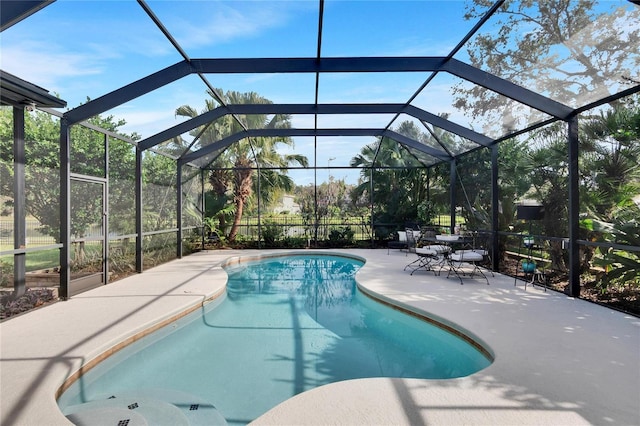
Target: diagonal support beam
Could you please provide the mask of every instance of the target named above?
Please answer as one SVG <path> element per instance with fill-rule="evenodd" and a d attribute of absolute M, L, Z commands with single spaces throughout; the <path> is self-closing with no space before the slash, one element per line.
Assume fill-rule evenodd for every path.
<path fill-rule="evenodd" d="M 163 142 L 190 131 L 198 127 L 216 120 L 225 115 L 232 114 L 228 107 L 223 106 L 212 110 L 210 110 L 196 117 L 190 119 L 147 138 L 142 140 L 138 143 L 138 147 L 143 151 L 151 148 Z"/>
<path fill-rule="evenodd" d="M 484 146 L 489 146 L 493 144 L 494 140 L 469 128 L 459 125 L 437 115 L 431 113 L 419 108 L 410 105 L 405 108 L 404 112 L 423 121 L 467 139 Z"/>
<path fill-rule="evenodd" d="M 64 114 L 65 118 L 70 125 L 76 124 L 87 119 L 102 113 L 155 90 L 170 83 L 178 80 L 194 72 L 193 67 L 186 61 L 182 61 L 118 89 L 88 102 L 69 111 Z"/>
<path fill-rule="evenodd" d="M 546 113 L 554 117 L 561 119 L 566 119 L 574 112 L 572 108 L 518 85 L 465 63 L 455 59 L 450 59 L 443 68 L 442 70 L 464 79 L 526 105 Z"/>
<path fill-rule="evenodd" d="M 431 147 L 393 131 L 389 130 L 384 130 L 383 136 L 387 137 L 400 143 L 409 146 L 427 154 L 435 157 L 439 159 L 444 161 L 448 161 L 452 159 L 448 154 L 437 150 Z"/>

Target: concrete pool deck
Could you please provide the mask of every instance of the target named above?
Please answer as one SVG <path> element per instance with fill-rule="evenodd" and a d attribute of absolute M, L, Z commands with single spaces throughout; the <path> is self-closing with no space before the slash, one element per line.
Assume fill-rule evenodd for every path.
<path fill-rule="evenodd" d="M 458 424 L 519 425 L 640 424 L 640 319 L 596 305 L 537 287 L 514 286 L 513 278 L 497 275 L 489 278 L 490 286 L 483 280 L 468 279 L 463 286 L 457 278 L 434 277 L 431 272 L 417 272 L 412 276 L 402 268 L 416 257 L 395 250 L 333 250 L 363 257 L 368 261 L 356 276 L 360 285 L 382 298 L 413 310 L 420 310 L 455 325 L 480 342 L 495 355 L 492 366 L 468 377 L 450 380 L 393 379 L 383 378 L 354 380 L 327 385 L 301 394 L 281 404 L 255 420 L 252 424 L 413 425 Z M 124 341 L 201 303 L 224 290 L 226 275 L 220 265 L 229 257 L 272 253 L 277 251 L 244 251 L 223 250 L 201 252 L 93 290 L 0 323 L 0 425 L 57 425 L 70 424 L 58 409 L 55 396 L 63 382 L 85 365 Z"/>

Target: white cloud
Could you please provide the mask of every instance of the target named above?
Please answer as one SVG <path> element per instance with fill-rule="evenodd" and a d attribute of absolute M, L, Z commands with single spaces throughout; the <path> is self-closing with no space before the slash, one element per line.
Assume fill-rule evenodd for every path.
<path fill-rule="evenodd" d="M 144 138 L 148 137 L 173 126 L 184 120 L 179 119 L 174 116 L 173 111 L 165 109 L 154 110 L 144 109 L 131 110 L 127 111 L 119 108 L 111 112 L 113 115 L 126 121 L 126 125 L 121 128 L 122 132 L 129 133 L 136 132 Z"/>
<path fill-rule="evenodd" d="M 188 20 L 177 18 L 167 25 L 173 29 L 177 39 L 184 48 L 195 48 L 214 45 L 227 42 L 235 39 L 252 37 L 267 29 L 280 26 L 288 21 L 287 9 L 283 7 L 271 7 L 266 3 L 261 3 L 257 8 L 255 3 L 236 2 L 232 5 L 216 2 L 208 10 L 200 11 L 198 15 L 189 15 Z M 204 3 L 198 2 L 198 8 Z"/>
<path fill-rule="evenodd" d="M 2 69 L 30 82 L 41 86 L 49 90 L 56 91 L 62 86 L 59 82 L 68 78 L 101 74 L 104 68 L 102 62 L 96 59 L 95 55 L 91 52 L 79 53 L 66 51 L 55 45 L 30 41 L 26 41 L 15 44 L 7 45 L 3 42 L 2 51 Z"/>
<path fill-rule="evenodd" d="M 459 41 L 458 39 L 445 39 L 445 37 L 438 39 L 426 39 L 416 36 L 397 39 L 391 48 L 384 51 L 379 54 L 381 56 L 445 56 L 449 54 Z"/>

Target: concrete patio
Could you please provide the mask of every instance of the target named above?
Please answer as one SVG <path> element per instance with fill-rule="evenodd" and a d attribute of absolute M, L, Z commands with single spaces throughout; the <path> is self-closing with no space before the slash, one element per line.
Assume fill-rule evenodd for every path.
<path fill-rule="evenodd" d="M 367 261 L 356 277 L 362 288 L 378 297 L 411 310 L 423 311 L 429 316 L 462 330 L 494 354 L 495 360 L 491 366 L 469 377 L 451 380 L 392 379 L 383 378 L 354 380 L 327 385 L 301 394 L 281 404 L 255 420 L 252 424 L 382 424 L 413 425 L 454 424 L 521 425 L 640 424 L 640 319 L 538 287 L 515 285 L 513 278 L 497 275 L 489 278 L 490 286 L 483 280 L 467 279 L 462 286 L 457 278 L 435 277 L 433 273 L 421 271 L 412 275 L 402 270 L 416 255 L 382 249 L 378 250 L 333 250 L 363 257 Z M 198 253 L 74 297 L 0 323 L 1 425 L 55 425 L 70 424 L 58 409 L 55 397 L 63 383 L 83 366 L 105 357 L 112 351 L 224 291 L 227 276 L 220 266 L 230 257 L 274 252 L 221 250 Z"/>

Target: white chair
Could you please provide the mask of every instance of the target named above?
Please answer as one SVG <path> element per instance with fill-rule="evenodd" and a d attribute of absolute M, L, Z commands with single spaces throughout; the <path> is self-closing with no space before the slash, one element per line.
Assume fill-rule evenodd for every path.
<path fill-rule="evenodd" d="M 439 266 L 438 270 L 436 275 L 440 275 L 442 269 L 445 265 L 449 256 L 451 251 L 451 247 L 447 245 L 441 244 L 433 244 L 426 247 L 436 252 L 436 257 L 432 263 L 432 267 Z M 435 268 L 434 271 L 435 274 Z"/>
<path fill-rule="evenodd" d="M 465 250 L 457 250 L 449 255 L 449 272 L 447 276 L 448 279 L 452 272 L 460 279 L 461 284 L 464 284 L 463 280 L 463 276 L 473 277 L 476 274 L 481 275 L 486 281 L 488 286 L 489 284 L 488 279 L 479 266 L 478 263 L 484 261 L 484 256 L 480 253 L 477 252 L 472 249 Z M 468 266 L 472 266 L 471 272 L 467 272 Z"/>
<path fill-rule="evenodd" d="M 433 262 L 437 257 L 437 252 L 426 247 L 415 247 L 415 253 L 417 254 L 418 258 L 412 262 L 405 266 L 404 270 L 411 269 L 410 275 L 419 270 L 433 271 L 435 275 L 435 270 L 431 266 Z"/>
<path fill-rule="evenodd" d="M 405 232 L 407 244 L 407 251 L 410 252 L 415 252 L 416 246 L 416 240 L 415 235 L 412 229 L 411 228 L 407 228 Z"/>
<path fill-rule="evenodd" d="M 398 240 L 393 240 L 388 242 L 387 244 L 388 250 L 388 255 L 391 249 L 407 250 L 407 255 L 408 253 L 408 245 L 406 235 L 406 231 L 397 231 L 398 236 Z"/>
<path fill-rule="evenodd" d="M 478 264 L 485 268 L 484 269 L 489 271 L 493 277 L 494 275 L 492 268 L 492 262 L 491 253 L 489 249 L 491 246 L 491 242 L 488 234 L 475 231 L 471 233 L 473 236 L 473 251 L 482 255 L 484 260 Z"/>

